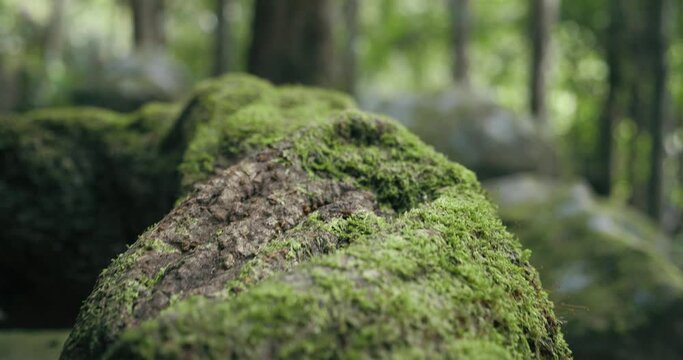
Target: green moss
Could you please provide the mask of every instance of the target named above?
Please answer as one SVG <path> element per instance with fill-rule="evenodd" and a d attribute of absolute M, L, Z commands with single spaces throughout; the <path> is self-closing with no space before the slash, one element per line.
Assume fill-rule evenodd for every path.
<path fill-rule="evenodd" d="M 129 129 L 148 134 L 147 141 L 156 144 L 160 143 L 163 139 L 167 137 L 174 125 L 174 120 L 177 119 L 181 111 L 181 105 L 177 103 L 151 103 L 144 106 L 139 110 L 129 115 Z"/>
<path fill-rule="evenodd" d="M 226 296 L 246 290 L 249 286 L 264 280 L 279 272 L 286 272 L 316 255 L 331 253 L 346 246 L 353 240 L 361 236 L 376 232 L 385 225 L 384 220 L 370 213 L 363 211 L 359 211 L 345 218 L 335 218 L 328 222 L 321 221 L 318 212 L 311 213 L 305 221 L 298 225 L 285 236 L 274 240 L 259 250 L 258 254 L 244 265 L 237 276 L 226 284 L 227 293 L 221 295 Z"/>
<path fill-rule="evenodd" d="M 388 230 L 357 236 L 348 248 L 314 259 L 291 271 L 264 282 L 228 300 L 180 302 L 165 312 L 166 316 L 146 323 L 126 333 L 109 355 L 115 358 L 135 355 L 142 358 L 169 357 L 175 358 L 190 353 L 199 358 L 234 356 L 246 358 L 279 357 L 306 357 L 327 358 L 360 355 L 370 357 L 399 356 L 414 353 L 432 354 L 465 353 L 469 341 L 486 343 L 490 354 L 503 352 L 511 358 L 551 357 L 562 358 L 569 354 L 551 310 L 552 306 L 543 295 L 535 273 L 527 264 L 523 252 L 496 218 L 495 213 L 481 194 L 456 186 L 443 191 L 436 200 L 409 211 L 388 225 Z M 367 214 L 368 223 L 377 222 Z"/>
<path fill-rule="evenodd" d="M 392 120 L 348 110 L 354 104 L 343 95 L 298 87 L 277 88 L 251 77 L 237 75 L 201 85 L 163 141 L 161 149 L 188 144 L 180 170 L 186 188 L 216 171 L 266 147 L 277 150 L 279 164 L 299 173 L 304 170 L 317 181 L 341 182 L 373 193 L 382 212 L 357 211 L 326 221 L 315 211 L 296 227 L 271 240 L 237 269 L 230 252 L 222 252 L 224 288 L 188 298 L 185 294 L 164 294 L 171 298 L 161 313 L 140 324 L 129 316 L 134 304 L 145 301 L 150 289 L 164 277 L 165 270 L 146 265 L 163 256 L 180 256 L 174 248 L 146 233 L 102 274 L 95 290 L 85 303 L 63 355 L 78 358 L 98 357 L 105 350 L 108 358 L 274 358 L 472 357 L 477 358 L 567 358 L 571 356 L 536 272 L 528 262 L 529 255 L 505 229 L 470 171 L 438 154 Z M 203 246 L 213 246 L 221 231 L 195 234 L 194 218 L 177 215 L 172 226 L 178 239 L 191 236 Z"/>
<path fill-rule="evenodd" d="M 182 160 L 183 155 L 193 139 L 204 137 L 196 135 L 204 125 L 217 122 L 228 117 L 238 110 L 252 103 L 263 101 L 272 97 L 275 89 L 267 82 L 248 75 L 237 74 L 235 75 L 227 75 L 216 79 L 206 80 L 197 86 L 178 119 L 174 124 L 173 128 L 163 142 L 162 148 L 178 157 L 178 161 Z"/>
<path fill-rule="evenodd" d="M 169 245 L 155 239 L 148 239 L 143 236 L 125 252 L 116 257 L 111 263 L 101 274 L 95 289 L 84 303 L 76 321 L 79 325 L 71 333 L 70 338 L 88 338 L 88 349 L 95 349 L 101 347 L 103 343 L 112 342 L 111 335 L 115 333 L 120 326 L 124 326 L 123 319 L 132 314 L 134 303 L 148 290 L 161 280 L 166 269 L 162 268 L 154 274 L 148 276 L 143 273 L 139 273 L 134 277 L 126 277 L 128 271 L 150 254 L 178 252 Z M 108 309 L 127 309 L 128 314 L 122 314 Z M 65 346 L 70 346 L 69 341 Z"/>
<path fill-rule="evenodd" d="M 296 130 L 308 126 L 326 121 L 332 112 L 355 107 L 353 101 L 345 95 L 330 91 L 300 87 L 285 87 L 276 89 L 268 87 L 262 89 L 258 98 L 236 109 L 222 110 L 214 110 L 216 114 L 197 128 L 197 134 L 190 143 L 180 168 L 183 178 L 182 183 L 185 188 L 210 176 L 216 166 L 226 167 L 245 155 L 261 149 L 268 145 L 286 138 Z M 216 95 L 206 95 L 211 98 Z"/>
<path fill-rule="evenodd" d="M 568 358 L 570 354 L 536 273 L 528 262 L 529 255 L 505 229 L 470 172 L 431 150 L 394 122 L 355 112 L 341 114 L 334 122 L 319 124 L 292 137 L 291 147 L 281 160 L 309 170 L 312 176 L 340 179 L 373 191 L 380 202 L 402 214 L 386 220 L 366 212 L 324 223 L 314 214 L 288 237 L 263 248 L 256 259 L 242 269 L 241 281 L 255 276 L 263 280 L 251 282 L 234 295 L 214 300 L 195 298 L 178 302 L 165 310 L 162 315 L 124 333 L 120 341 L 108 353 L 109 358 L 180 358 L 190 355 L 199 358 L 265 358 L 405 357 L 417 354 L 445 357 L 471 354 L 475 345 L 482 345 L 481 358 Z M 305 257 L 305 243 L 297 240 L 296 232 L 314 229 L 344 237 L 346 245 L 326 254 L 309 258 Z M 278 253 L 302 260 L 276 272 L 269 271 L 260 260 Z"/>
<path fill-rule="evenodd" d="M 433 196 L 438 189 L 455 184 L 476 184 L 476 179 L 473 173 L 461 166 L 451 162 L 425 145 L 420 140 L 394 121 L 379 116 L 350 111 L 338 115 L 336 122 L 324 124 L 308 132 L 303 132 L 292 139 L 293 150 L 301 160 L 305 169 L 311 172 L 348 181 L 360 187 L 373 191 L 381 203 L 399 211 L 406 210 Z"/>
<path fill-rule="evenodd" d="M 145 250 L 151 251 L 152 250 L 156 251 L 160 253 L 177 253 L 180 251 L 163 241 L 158 239 L 152 239 L 144 242 Z"/>

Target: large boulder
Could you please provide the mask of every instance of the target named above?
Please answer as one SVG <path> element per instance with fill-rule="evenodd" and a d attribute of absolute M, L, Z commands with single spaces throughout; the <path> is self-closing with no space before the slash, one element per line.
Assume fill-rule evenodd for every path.
<path fill-rule="evenodd" d="M 526 253 L 503 226 L 471 172 L 439 155 L 394 121 L 353 111 L 326 117 L 306 111 L 287 112 L 293 102 L 283 101 L 276 107 L 267 105 L 241 110 L 204 122 L 205 130 L 197 130 L 183 165 L 190 193 L 162 220 L 147 231 L 102 273 L 95 288 L 83 305 L 76 324 L 62 352 L 62 359 L 119 358 L 312 358 L 440 357 L 461 358 L 569 358 L 570 354 L 553 311 Z"/>
<path fill-rule="evenodd" d="M 186 96 L 189 88 L 190 80 L 188 72 L 184 66 L 164 52 L 155 50 L 146 50 L 135 52 L 127 56 L 107 61 L 91 69 L 94 73 L 88 74 L 87 81 L 72 93 L 72 100 L 75 104 L 100 107 L 120 111 L 133 111 L 150 102 L 167 102 L 179 100 L 182 96 Z"/>
<path fill-rule="evenodd" d="M 0 256 L 0 308 L 5 309 L 5 316 L 0 316 L 0 327 L 66 327 L 72 325 L 82 300 L 91 290 L 100 271 L 144 230 L 157 221 L 172 208 L 180 193 L 181 175 L 178 168 L 196 131 L 205 132 L 203 123 L 217 124 L 242 108 L 246 112 L 263 111 L 263 116 L 278 117 L 283 128 L 295 128 L 305 125 L 302 121 L 289 121 L 293 113 L 313 114 L 320 119 L 334 111 L 355 106 L 347 96 L 322 90 L 298 88 L 276 88 L 264 81 L 247 75 L 231 75 L 200 84 L 185 105 L 164 103 L 148 105 L 129 115 L 94 108 L 48 109 L 0 120 L 0 217 L 0 225 L 3 229 Z M 205 178 L 214 161 L 224 164 L 255 149 L 256 137 L 242 138 L 250 126 L 261 128 L 255 115 L 252 121 L 231 133 L 230 140 L 240 144 L 228 146 L 227 142 L 195 141 L 182 168 L 183 178 Z M 281 128 L 262 129 L 261 135 L 266 138 L 278 138 Z M 224 148 L 223 157 L 216 152 Z M 213 133 L 201 139 L 210 139 Z"/>
<path fill-rule="evenodd" d="M 550 166 L 554 152 L 542 130 L 528 117 L 520 116 L 498 105 L 491 97 L 470 88 L 454 87 L 442 91 L 424 94 L 402 94 L 387 100 L 376 100 L 361 104 L 366 108 L 393 116 L 403 123 L 423 140 L 453 160 L 461 163 L 472 170 L 483 179 L 520 172 L 538 170 Z"/>
<path fill-rule="evenodd" d="M 132 242 L 142 230 L 160 219 L 174 203 L 176 191 L 165 186 L 165 180 L 175 172 L 175 167 L 161 160 L 156 145 L 170 128 L 171 122 L 177 112 L 177 106 L 166 104 L 154 104 L 128 116 L 97 109 L 61 109 L 43 110 L 2 120 L 0 127 L 0 225 L 2 232 L 0 259 L 0 305 L 6 312 L 0 320 L 0 326 L 23 327 L 67 326 L 71 324 L 82 299 L 91 289 L 98 273 L 114 255 L 124 250 L 127 242 Z"/>
<path fill-rule="evenodd" d="M 539 271 L 544 284 L 556 306 L 557 315 L 566 322 L 563 331 L 577 358 L 625 359 L 677 359 L 683 351 L 681 344 L 683 337 L 683 314 L 680 310 L 683 303 L 683 275 L 668 257 L 671 240 L 663 234 L 644 216 L 632 210 L 595 197 L 585 183 L 554 180 L 524 174 L 488 181 L 486 185 L 504 220 L 519 237 L 523 244 L 532 250 L 531 261 Z"/>

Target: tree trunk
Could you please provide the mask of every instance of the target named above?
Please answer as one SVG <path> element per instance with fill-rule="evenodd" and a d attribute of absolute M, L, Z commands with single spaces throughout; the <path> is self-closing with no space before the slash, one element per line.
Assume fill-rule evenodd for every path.
<path fill-rule="evenodd" d="M 557 9 L 559 4 L 559 0 L 531 0 L 531 22 L 532 63 L 531 72 L 530 95 L 530 102 L 531 112 L 538 121 L 544 121 L 547 116 L 546 93 L 547 78 L 550 62 L 551 33 L 555 22 Z"/>
<path fill-rule="evenodd" d="M 296 83 L 329 86 L 335 83 L 334 75 L 335 65 L 330 0 L 291 0 L 286 2 L 279 0 L 256 0 L 252 30 L 253 37 L 249 53 L 248 68 L 249 72 L 277 83 Z"/>
<path fill-rule="evenodd" d="M 159 47 L 165 43 L 164 14 L 164 0 L 130 0 L 133 22 L 134 47 L 139 50 L 143 49 Z"/>
<path fill-rule="evenodd" d="M 648 196 L 647 209 L 648 213 L 654 220 L 659 221 L 661 217 L 662 197 L 662 178 L 664 153 L 663 144 L 663 128 L 667 114 L 667 81 L 668 73 L 666 56 L 668 49 L 668 22 L 666 18 L 668 6 L 667 0 L 653 0 L 651 7 L 652 18 L 649 23 L 650 41 L 652 54 L 653 76 L 654 89 L 652 93 L 650 129 L 649 130 L 652 141 L 652 146 L 650 162 L 650 171 L 648 183 Z"/>
<path fill-rule="evenodd" d="M 620 46 L 622 42 L 622 27 L 619 0 L 611 0 L 609 5 L 611 17 L 609 26 L 607 30 L 606 42 L 607 64 L 609 69 L 608 84 L 608 94 L 598 130 L 597 149 L 597 164 L 592 181 L 595 192 L 604 196 L 609 196 L 611 192 L 612 179 L 613 173 L 613 136 L 614 130 L 620 116 L 621 107 L 619 103 L 619 94 L 622 90 L 622 65 L 621 60 L 622 52 Z"/>
<path fill-rule="evenodd" d="M 344 18 L 346 37 L 344 60 L 343 69 L 344 67 L 344 76 L 342 80 L 343 89 L 350 94 L 354 94 L 355 92 L 357 73 L 357 49 L 359 5 L 358 0 L 346 0 L 344 3 Z"/>
<path fill-rule="evenodd" d="M 469 49 L 471 23 L 470 6 L 469 0 L 450 0 L 452 19 L 452 33 L 454 57 L 453 72 L 455 81 L 460 84 L 469 84 Z"/>
<path fill-rule="evenodd" d="M 233 35 L 233 29 L 229 15 L 232 12 L 233 0 L 215 0 L 217 24 L 214 36 L 214 65 L 213 74 L 217 76 L 234 69 L 234 55 L 235 47 Z"/>
<path fill-rule="evenodd" d="M 62 53 L 64 40 L 64 21 L 66 4 L 67 0 L 52 0 L 52 10 L 49 22 L 46 29 L 46 34 L 44 46 L 44 56 L 47 64 L 60 58 Z"/>
<path fill-rule="evenodd" d="M 17 104 L 17 98 L 18 90 L 15 73 L 14 73 L 5 65 L 3 56 L 0 53 L 0 89 L 4 89 L 0 94 L 0 114 L 12 112 L 15 108 Z"/>

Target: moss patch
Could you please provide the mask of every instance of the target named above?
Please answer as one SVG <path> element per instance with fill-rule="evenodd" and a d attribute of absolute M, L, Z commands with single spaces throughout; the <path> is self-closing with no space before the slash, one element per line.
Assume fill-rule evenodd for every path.
<path fill-rule="evenodd" d="M 528 265 L 525 254 L 505 230 L 482 195 L 456 186 L 443 191 L 436 200 L 409 211 L 388 225 L 388 229 L 354 237 L 349 247 L 329 255 L 317 258 L 262 283 L 228 300 L 180 302 L 166 311 L 163 316 L 126 333 L 108 355 L 112 357 L 150 358 L 161 357 L 181 358 L 190 354 L 198 358 L 235 356 L 242 358 L 286 357 L 327 358 L 354 356 L 375 357 L 421 355 L 455 356 L 474 352 L 473 343 L 482 348 L 481 356 L 497 354 L 510 358 L 563 358 L 570 356 L 552 313 L 552 306 L 544 297 L 535 273 Z M 371 226 L 379 221 L 369 214 L 364 220 Z"/>
<path fill-rule="evenodd" d="M 215 103 L 220 101 L 220 105 L 212 105 L 209 117 L 202 121 L 194 120 L 202 125 L 197 126 L 196 134 L 189 143 L 188 149 L 180 166 L 182 177 L 182 185 L 186 190 L 192 185 L 209 177 L 216 167 L 227 167 L 241 158 L 287 137 L 298 129 L 326 121 L 332 113 L 355 107 L 353 101 L 347 96 L 331 91 L 294 86 L 275 88 L 257 81 L 247 87 L 257 89 L 245 97 L 243 84 L 238 85 L 226 94 L 209 92 L 203 96 L 207 97 L 203 102 Z M 202 111 L 193 111 L 191 117 L 207 116 L 207 110 Z"/>

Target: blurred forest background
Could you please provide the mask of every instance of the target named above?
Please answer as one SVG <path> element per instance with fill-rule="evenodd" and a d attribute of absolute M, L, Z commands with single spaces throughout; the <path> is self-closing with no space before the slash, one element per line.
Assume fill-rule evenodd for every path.
<path fill-rule="evenodd" d="M 568 337 L 577 354 L 604 355 L 597 339 L 622 339 L 623 355 L 634 349 L 661 349 L 668 338 L 656 334 L 682 332 L 677 324 L 655 322 L 683 318 L 679 310 L 683 301 L 683 201 L 683 48 L 683 0 L 365 0 L 199 0 L 0 0 L 0 114 L 21 113 L 41 108 L 89 105 L 125 112 L 134 111 L 150 101 L 178 101 L 186 99 L 196 82 L 226 73 L 247 72 L 279 84 L 296 83 L 332 88 L 352 94 L 362 108 L 396 117 L 438 150 L 474 170 L 499 204 L 502 217 L 534 253 L 535 263 L 563 318 L 581 325 L 568 329 Z M 66 327 L 63 323 L 49 323 L 47 327 Z M 648 320 L 640 308 L 648 305 Z M 584 347 L 573 346 L 582 340 L 589 344 Z M 648 348 L 633 338 L 646 339 Z"/>
<path fill-rule="evenodd" d="M 429 93 L 456 85 L 470 87 L 519 115 L 530 114 L 561 149 L 561 174 L 586 177 L 600 195 L 609 195 L 616 202 L 629 203 L 647 213 L 671 235 L 681 230 L 683 139 L 681 111 L 683 104 L 683 61 L 683 29 L 676 20 L 681 10 L 680 1 L 555 0 L 427 1 L 404 0 L 291 2 L 285 7 L 251 0 L 155 1 L 60 0 L 42 1 L 1 0 L 0 7 L 0 112 L 23 111 L 43 107 L 88 104 L 130 111 L 146 101 L 181 99 L 198 80 L 226 72 L 251 72 L 279 83 L 304 83 L 336 88 L 355 94 L 362 105 L 415 93 Z M 300 17 L 300 29 L 289 29 L 273 20 L 295 14 Z M 261 22 L 273 24 L 263 28 L 253 14 L 260 4 Z M 289 53 L 276 54 L 289 45 Z"/>

